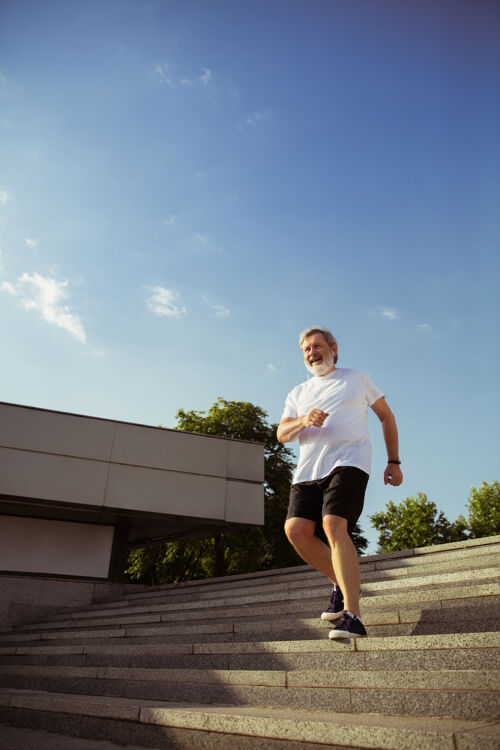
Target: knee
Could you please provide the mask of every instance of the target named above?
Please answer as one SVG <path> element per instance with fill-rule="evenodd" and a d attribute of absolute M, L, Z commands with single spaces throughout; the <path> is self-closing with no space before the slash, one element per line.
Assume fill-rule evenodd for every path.
<path fill-rule="evenodd" d="M 331 544 L 339 541 L 348 537 L 348 520 L 338 516 L 328 515 L 323 518 L 323 528 L 328 539 Z"/>
<path fill-rule="evenodd" d="M 305 521 L 305 519 L 293 518 L 287 520 L 284 527 L 286 536 L 293 545 L 302 546 L 308 542 L 314 534 L 314 528 L 315 526 L 313 522 Z"/>

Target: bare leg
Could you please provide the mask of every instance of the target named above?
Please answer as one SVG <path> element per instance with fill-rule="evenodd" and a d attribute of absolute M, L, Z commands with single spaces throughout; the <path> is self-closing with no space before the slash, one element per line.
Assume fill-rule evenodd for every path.
<path fill-rule="evenodd" d="M 292 545 L 303 560 L 322 573 L 327 577 L 335 584 L 337 582 L 332 561 L 332 554 L 330 548 L 316 536 L 314 532 L 316 525 L 314 521 L 298 517 L 294 517 L 287 520 L 285 524 L 285 532 Z"/>
<path fill-rule="evenodd" d="M 344 608 L 360 617 L 359 598 L 361 579 L 359 563 L 357 553 L 347 531 L 347 520 L 338 516 L 326 515 L 323 519 L 323 526 L 331 548 L 332 565 L 336 572 L 336 576 L 344 597 Z"/>

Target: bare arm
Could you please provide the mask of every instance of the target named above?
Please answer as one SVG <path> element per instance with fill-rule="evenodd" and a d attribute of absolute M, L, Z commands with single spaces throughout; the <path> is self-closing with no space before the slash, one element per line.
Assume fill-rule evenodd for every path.
<path fill-rule="evenodd" d="M 286 418 L 282 419 L 278 427 L 277 432 L 278 441 L 282 443 L 295 441 L 301 432 L 307 427 L 321 427 L 329 414 L 319 409 L 313 409 L 307 414 L 297 418 Z"/>
<path fill-rule="evenodd" d="M 385 442 L 387 451 L 388 460 L 399 460 L 398 443 L 398 433 L 395 418 L 384 397 L 382 397 L 375 402 L 371 407 L 381 422 Z M 384 473 L 384 483 L 399 486 L 403 480 L 402 472 L 398 464 L 388 463 Z"/>

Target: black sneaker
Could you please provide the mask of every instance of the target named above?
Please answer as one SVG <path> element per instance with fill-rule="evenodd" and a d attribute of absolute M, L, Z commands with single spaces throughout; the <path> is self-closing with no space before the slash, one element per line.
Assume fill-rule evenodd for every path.
<path fill-rule="evenodd" d="M 346 611 L 345 611 L 337 624 L 329 633 L 329 639 L 345 638 L 346 639 L 364 637 L 368 635 L 362 622 L 356 615 L 352 615 Z"/>
<path fill-rule="evenodd" d="M 331 621 L 335 620 L 341 616 L 344 610 L 344 598 L 341 589 L 337 586 L 333 591 L 331 597 L 329 607 L 321 615 L 321 620 Z"/>

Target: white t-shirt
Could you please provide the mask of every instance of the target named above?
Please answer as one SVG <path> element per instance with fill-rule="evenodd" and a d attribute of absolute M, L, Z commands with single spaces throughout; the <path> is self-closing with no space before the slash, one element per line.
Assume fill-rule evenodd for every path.
<path fill-rule="evenodd" d="M 297 386 L 288 394 L 282 418 L 295 418 L 305 415 L 314 408 L 321 409 L 329 414 L 321 428 L 313 427 L 305 428 L 299 435 L 300 450 L 298 463 L 293 478 L 293 483 L 316 480 L 324 478 L 339 466 L 353 466 L 361 469 L 369 474 L 371 466 L 371 447 L 366 420 L 367 408 L 384 395 L 374 384 L 369 375 L 352 369 L 339 368 L 324 376 L 315 376 Z"/>

